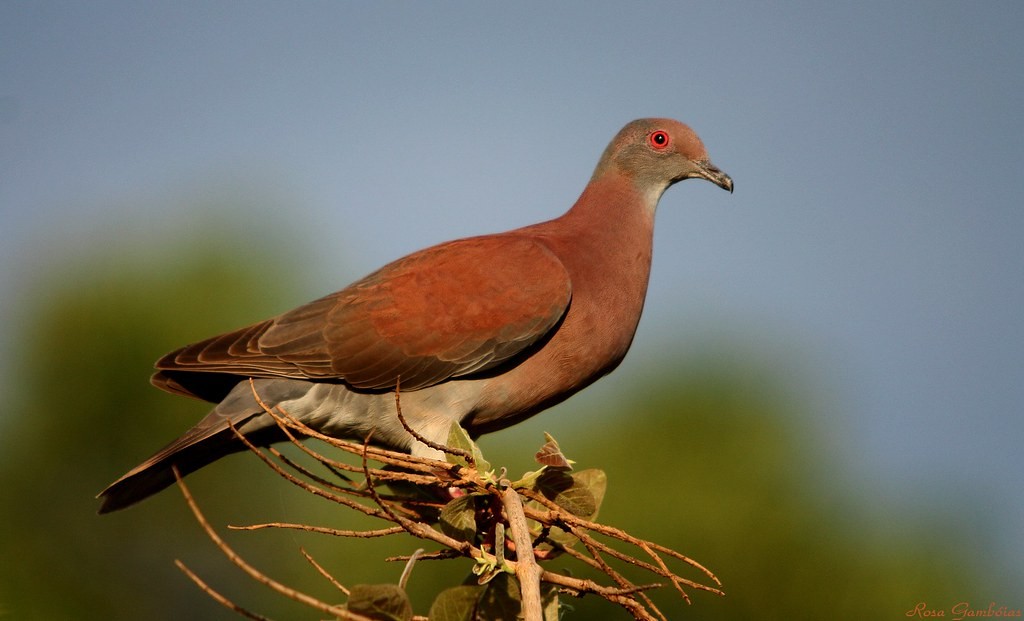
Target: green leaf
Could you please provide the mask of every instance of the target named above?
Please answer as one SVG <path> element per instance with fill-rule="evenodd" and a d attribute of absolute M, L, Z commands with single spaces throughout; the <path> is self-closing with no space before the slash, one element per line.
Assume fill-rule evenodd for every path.
<path fill-rule="evenodd" d="M 564 470 L 548 470 L 537 479 L 536 490 L 562 508 L 576 516 L 588 518 L 597 512 L 597 500 L 593 493 L 585 483 L 580 483 L 572 476 Z"/>
<path fill-rule="evenodd" d="M 587 519 L 591 520 L 595 519 L 605 496 L 607 488 L 607 475 L 603 470 L 591 468 L 579 471 L 572 474 L 576 486 L 582 487 L 588 490 L 593 497 L 595 505 L 593 512 L 583 516 Z"/>
<path fill-rule="evenodd" d="M 521 611 L 521 598 L 518 581 L 510 575 L 501 573 L 488 583 L 485 590 L 478 600 L 474 621 L 513 621 L 519 618 Z"/>
<path fill-rule="evenodd" d="M 464 585 L 441 593 L 431 608 L 429 616 L 431 621 L 463 621 L 467 619 L 474 621 L 514 621 L 522 617 L 522 597 L 518 580 L 508 574 L 500 574 L 484 587 Z M 543 621 L 559 621 L 560 606 L 557 586 L 542 583 L 540 591 L 543 617 Z M 451 616 L 442 616 L 438 613 L 446 613 L 451 609 Z M 468 610 L 473 616 L 464 616 Z"/>
<path fill-rule="evenodd" d="M 558 589 L 555 585 L 544 583 L 541 586 L 542 607 L 543 617 L 544 621 L 559 621 L 559 612 L 560 604 L 558 596 Z"/>
<path fill-rule="evenodd" d="M 452 448 L 460 449 L 472 455 L 475 465 L 476 470 L 482 473 L 490 470 L 490 465 L 484 458 L 481 451 L 471 439 L 467 433 L 457 422 L 453 422 L 450 427 L 447 445 Z M 454 455 L 446 453 L 446 460 L 450 463 L 465 467 L 473 467 L 462 455 Z"/>
<path fill-rule="evenodd" d="M 588 520 L 595 519 L 606 492 L 607 480 L 605 473 L 597 469 L 588 469 L 573 473 L 555 470 L 545 470 L 537 479 L 534 489 L 567 511 Z M 548 532 L 547 539 L 567 547 L 574 545 L 579 540 L 573 535 L 555 526 Z M 542 510 L 543 505 L 531 500 L 529 505 Z M 539 548 L 548 549 L 549 545 L 542 543 Z M 540 531 L 531 524 L 531 528 L 535 533 Z"/>
<path fill-rule="evenodd" d="M 431 621 L 473 621 L 477 602 L 485 587 L 473 585 L 463 585 L 444 590 L 434 600 L 429 611 L 428 616 Z"/>
<path fill-rule="evenodd" d="M 348 610 L 365 616 L 378 621 L 410 621 L 413 615 L 412 606 L 404 590 L 395 584 L 379 584 L 375 585 L 356 585 L 351 589 L 347 605 Z"/>
<path fill-rule="evenodd" d="M 465 495 L 451 500 L 442 508 L 440 516 L 440 525 L 442 532 L 451 537 L 459 540 L 469 542 L 473 541 L 477 533 L 476 514 L 476 495 Z"/>
<path fill-rule="evenodd" d="M 512 487 L 516 489 L 535 489 L 537 479 L 546 471 L 547 467 L 542 467 L 541 469 L 524 473 L 521 478 L 511 484 Z"/>
<path fill-rule="evenodd" d="M 478 585 L 485 585 L 497 576 L 503 573 L 504 567 L 500 565 L 496 556 L 485 552 L 480 556 L 475 558 L 475 562 L 470 571 L 477 576 L 476 581 Z"/>

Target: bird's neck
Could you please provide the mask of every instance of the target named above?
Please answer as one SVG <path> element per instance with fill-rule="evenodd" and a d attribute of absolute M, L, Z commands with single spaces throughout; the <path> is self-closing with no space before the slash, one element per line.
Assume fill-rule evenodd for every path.
<path fill-rule="evenodd" d="M 593 264 L 602 265 L 612 273 L 629 272 L 630 276 L 637 277 L 636 269 L 643 272 L 643 282 L 646 287 L 646 274 L 649 269 L 656 207 L 663 190 L 645 192 L 638 189 L 624 177 L 609 175 L 590 182 L 571 209 L 555 221 L 558 233 L 569 238 L 576 247 L 587 250 L 586 256 Z"/>
<path fill-rule="evenodd" d="M 594 315 L 587 320 L 602 325 L 591 326 L 615 334 L 613 348 L 621 348 L 622 355 L 628 347 L 642 310 L 651 266 L 654 218 L 658 195 L 641 192 L 624 177 L 610 175 L 591 181 L 573 207 L 561 217 L 542 225 L 542 236 L 564 263 L 571 276 L 574 297 L 585 292 L 586 299 L 594 301 L 594 306 L 584 312 Z"/>
<path fill-rule="evenodd" d="M 629 349 L 643 308 L 651 262 L 654 207 L 628 184 L 601 179 L 591 182 L 573 207 L 561 217 L 515 231 L 512 235 L 523 235 L 543 244 L 557 256 L 568 273 L 572 289 L 572 299 L 562 324 L 536 356 L 517 368 L 516 382 L 511 381 L 512 375 L 496 378 L 481 406 L 481 416 L 472 423 L 484 427 L 510 424 L 488 413 L 493 408 L 506 408 L 514 401 L 526 416 L 560 401 L 614 369 Z"/>
<path fill-rule="evenodd" d="M 608 172 L 592 179 L 574 205 L 565 216 L 601 217 L 613 217 L 626 220 L 631 216 L 639 216 L 638 222 L 644 222 L 653 228 L 653 219 L 659 201 L 668 185 L 641 185 L 633 182 L 629 177 L 613 172 Z"/>

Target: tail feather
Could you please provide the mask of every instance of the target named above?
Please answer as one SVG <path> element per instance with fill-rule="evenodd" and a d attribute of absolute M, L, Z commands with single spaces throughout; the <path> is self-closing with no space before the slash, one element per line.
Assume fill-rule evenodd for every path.
<path fill-rule="evenodd" d="M 286 439 L 275 420 L 263 411 L 263 405 L 254 398 L 254 387 L 247 381 L 239 381 L 208 415 L 183 435 L 131 470 L 97 495 L 102 502 L 98 513 L 107 513 L 128 507 L 164 489 L 175 481 L 173 470 L 175 465 L 183 476 L 195 471 L 229 454 L 246 450 L 246 445 L 235 436 L 231 426 L 244 433 L 247 439 L 257 446 L 265 446 Z M 256 379 L 255 390 L 270 407 L 301 398 L 315 385 L 304 381 L 280 379 Z"/>
<path fill-rule="evenodd" d="M 246 445 L 238 439 L 222 416 L 216 425 L 198 425 L 111 484 L 96 497 L 103 501 L 97 513 L 103 514 L 122 509 L 137 503 L 162 490 L 175 482 L 173 467 L 177 467 L 182 477 L 230 454 L 246 450 Z M 283 433 L 275 426 L 262 428 L 245 434 L 248 439 L 258 446 L 265 446 L 284 439 Z M 246 420 L 233 420 L 237 429 Z"/>

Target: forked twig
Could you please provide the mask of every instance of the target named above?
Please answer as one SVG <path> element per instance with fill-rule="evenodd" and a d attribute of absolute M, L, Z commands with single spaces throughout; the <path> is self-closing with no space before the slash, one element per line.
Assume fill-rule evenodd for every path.
<path fill-rule="evenodd" d="M 587 520 L 564 510 L 546 497 L 531 490 L 519 491 L 527 498 L 545 506 L 548 511 L 538 511 L 527 506 L 527 517 L 544 523 L 553 522 L 560 524 L 570 525 L 610 537 L 645 550 L 655 550 L 677 559 L 701 571 L 720 586 L 721 582 L 712 572 L 699 563 L 680 553 L 658 544 L 640 539 L 619 529 Z M 681 582 L 692 588 L 708 591 L 720 595 L 724 594 L 721 590 L 705 585 L 680 578 Z M 633 557 L 634 564 L 643 563 Z"/>
<path fill-rule="evenodd" d="M 254 580 L 289 598 L 304 604 L 314 609 L 352 621 L 373 621 L 366 617 L 351 612 L 344 608 L 329 605 L 311 596 L 282 584 L 267 576 L 249 564 L 243 559 L 220 537 L 205 518 L 184 482 L 176 466 L 172 467 L 177 483 L 186 501 L 194 516 L 207 535 L 228 559 Z"/>
<path fill-rule="evenodd" d="M 417 440 L 430 448 L 445 454 L 449 454 L 461 457 L 469 464 L 475 468 L 475 458 L 472 453 L 463 449 L 436 443 L 425 437 L 413 428 L 406 420 L 402 411 L 400 399 L 400 387 L 401 377 L 396 377 L 395 398 L 396 414 L 404 429 Z"/>

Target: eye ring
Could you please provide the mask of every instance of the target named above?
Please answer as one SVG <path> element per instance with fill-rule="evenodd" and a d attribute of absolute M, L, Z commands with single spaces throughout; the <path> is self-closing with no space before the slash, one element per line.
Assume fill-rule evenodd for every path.
<path fill-rule="evenodd" d="M 657 130 L 649 134 L 648 141 L 651 147 L 657 150 L 663 150 L 667 148 L 671 141 L 668 132 L 661 130 Z"/>

